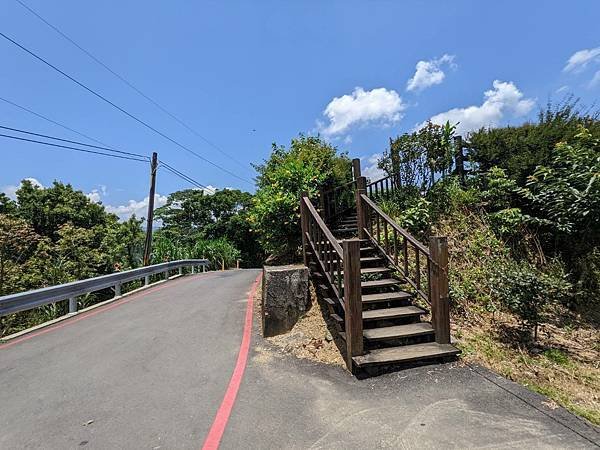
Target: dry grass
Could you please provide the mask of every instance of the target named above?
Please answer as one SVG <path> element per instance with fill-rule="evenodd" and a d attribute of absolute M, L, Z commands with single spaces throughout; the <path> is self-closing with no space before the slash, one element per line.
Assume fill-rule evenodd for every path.
<path fill-rule="evenodd" d="M 338 346 L 343 342 L 335 330 L 335 326 L 329 317 L 326 306 L 320 302 L 311 283 L 310 288 L 310 307 L 307 312 L 288 333 L 266 339 L 284 352 L 299 358 L 309 359 L 323 363 L 346 367 Z M 261 293 L 259 289 L 255 298 L 256 310 L 260 317 Z"/>
<path fill-rule="evenodd" d="M 522 336 L 518 322 L 512 315 L 504 313 L 487 314 L 481 313 L 468 319 L 454 318 L 453 334 L 457 339 L 457 343 L 463 352 L 462 357 L 465 361 L 475 362 L 487 367 L 508 378 L 547 396 L 557 403 L 598 425 L 600 424 L 600 329 L 585 325 L 561 327 L 553 324 L 545 324 L 541 327 L 538 342 L 524 345 L 528 340 Z"/>

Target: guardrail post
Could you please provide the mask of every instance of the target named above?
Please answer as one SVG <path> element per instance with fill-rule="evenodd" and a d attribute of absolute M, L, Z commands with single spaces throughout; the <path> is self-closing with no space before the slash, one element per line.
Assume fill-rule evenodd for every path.
<path fill-rule="evenodd" d="M 306 210 L 305 200 L 308 196 L 308 192 L 302 192 L 300 202 L 301 227 L 302 241 L 302 248 L 304 265 L 308 268 L 309 263 L 307 255 L 307 241 L 306 234 L 308 231 L 308 214 Z"/>
<path fill-rule="evenodd" d="M 195 266 L 192 265 L 191 268 L 191 274 L 194 274 L 195 272 Z"/>
<path fill-rule="evenodd" d="M 148 275 L 147 274 L 144 278 L 144 285 L 147 286 L 150 284 L 150 276 Z"/>
<path fill-rule="evenodd" d="M 364 206 L 361 197 L 362 194 L 366 195 L 366 177 L 361 176 L 357 178 L 356 199 L 357 221 L 358 235 L 359 239 L 366 239 L 367 237 L 365 230 L 367 223 L 367 210 Z"/>
<path fill-rule="evenodd" d="M 181 276 L 183 272 L 181 271 L 183 270 L 182 267 L 179 267 L 178 271 L 178 275 L 179 275 Z"/>
<path fill-rule="evenodd" d="M 114 296 L 117 297 L 121 296 L 121 283 L 116 283 L 114 289 Z"/>
<path fill-rule="evenodd" d="M 202 267 L 203 274 L 205 271 L 206 273 L 206 265 L 205 263 Z"/>
<path fill-rule="evenodd" d="M 72 297 L 70 298 L 69 299 L 69 313 L 73 313 L 77 312 L 78 307 L 77 303 L 77 299 L 76 297 Z"/>
<path fill-rule="evenodd" d="M 353 364 L 352 357 L 364 354 L 363 345 L 362 297 L 361 293 L 360 240 L 357 239 L 343 240 L 344 288 L 345 322 L 346 344 L 346 362 L 348 370 L 353 371 Z"/>
<path fill-rule="evenodd" d="M 164 272 L 165 280 L 168 280 L 169 278 L 169 271 L 167 270 Z"/>
<path fill-rule="evenodd" d="M 431 236 L 429 241 L 429 248 L 431 259 L 429 278 L 430 288 L 430 299 L 432 311 L 432 324 L 435 331 L 436 342 L 442 344 L 450 343 L 450 326 L 449 303 L 448 268 L 448 258 L 447 237 L 432 237 Z"/>

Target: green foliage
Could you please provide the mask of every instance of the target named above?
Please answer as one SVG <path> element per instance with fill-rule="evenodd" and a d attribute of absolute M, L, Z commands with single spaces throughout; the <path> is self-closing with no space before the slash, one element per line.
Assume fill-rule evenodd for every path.
<path fill-rule="evenodd" d="M 226 268 L 234 266 L 241 255 L 240 251 L 234 247 L 231 243 L 222 238 L 221 239 L 209 240 L 199 240 L 192 249 L 191 252 L 193 258 L 208 259 L 212 268 L 217 269 L 221 268 L 223 264 Z"/>
<path fill-rule="evenodd" d="M 418 191 L 424 191 L 427 186 L 433 186 L 437 174 L 443 177 L 449 173 L 453 162 L 453 151 L 452 140 L 456 127 L 448 122 L 443 126 L 428 122 L 419 130 L 412 133 L 406 133 L 390 141 L 389 149 L 385 151 L 378 163 L 379 168 L 383 169 L 389 176 L 394 175 L 402 187 L 416 186 Z"/>
<path fill-rule="evenodd" d="M 553 157 L 555 147 L 558 142 L 571 140 L 578 132 L 578 127 L 582 125 L 589 129 L 593 136 L 600 137 L 600 124 L 597 120 L 597 114 L 579 111 L 576 100 L 569 98 L 555 106 L 549 103 L 545 110 L 539 112 L 537 124 L 530 123 L 515 127 L 511 127 L 482 129 L 469 135 L 470 147 L 469 157 L 471 162 L 478 166 L 481 172 L 486 172 L 495 166 L 505 169 L 507 175 L 520 186 L 524 186 L 528 176 L 532 174 L 536 166 L 549 164 Z"/>
<path fill-rule="evenodd" d="M 289 150 L 282 146 L 278 147 L 274 144 L 270 158 L 261 165 L 254 166 L 258 172 L 257 183 L 258 187 L 249 217 L 253 230 L 258 234 L 260 242 L 265 251 L 274 258 L 283 261 L 291 261 L 297 257 L 301 239 L 299 221 L 299 200 L 303 192 L 307 192 L 311 197 L 315 197 L 320 186 L 330 184 L 340 184 L 349 179 L 351 162 L 346 155 L 337 155 L 335 148 L 318 137 L 301 136 L 292 140 Z"/>
<path fill-rule="evenodd" d="M 572 364 L 567 354 L 560 350 L 555 348 L 550 348 L 552 349 L 545 350 L 543 353 L 544 356 L 551 361 L 562 366 L 570 367 Z"/>
<path fill-rule="evenodd" d="M 58 240 L 58 231 L 61 226 L 70 222 L 74 227 L 89 228 L 98 225 L 106 225 L 110 222 L 116 222 L 116 216 L 106 213 L 103 206 L 90 201 L 83 192 L 74 190 L 71 185 L 55 181 L 51 188 L 42 188 L 35 186 L 28 180 L 23 180 L 20 188 L 16 191 L 18 205 L 17 214 L 29 223 L 38 234 L 48 237 L 54 241 Z"/>
<path fill-rule="evenodd" d="M 538 325 L 544 320 L 546 312 L 553 303 L 563 301 L 568 298 L 572 291 L 572 287 L 561 265 L 556 263 L 543 271 L 526 262 L 517 262 L 511 261 L 498 267 L 496 274 L 493 278 L 492 291 L 500 300 L 503 304 L 519 316 L 524 326 L 534 330 L 534 340 L 537 340 L 537 333 Z"/>
<path fill-rule="evenodd" d="M 431 203 L 432 215 L 434 220 L 438 220 L 446 215 L 450 215 L 463 210 L 476 207 L 482 203 L 482 194 L 480 190 L 477 186 L 462 186 L 458 177 L 454 176 L 451 176 L 438 180 L 427 193 L 427 198 Z"/>
<path fill-rule="evenodd" d="M 115 215 L 107 213 L 102 205 L 93 203 L 80 191 L 75 191 L 71 186 L 56 182 L 50 188 L 38 188 L 25 179 L 17 193 L 17 203 L 0 196 L 0 270 L 0 295 L 4 295 L 101 275 L 138 266 L 141 260 L 144 234 L 141 228 L 142 221 L 133 217 L 121 224 Z M 53 318 L 66 312 L 67 306 L 63 302 L 57 304 L 17 314 L 4 318 L 0 335 L 27 327 Z M 92 294 L 81 300 L 89 305 L 104 298 L 103 294 Z"/>
<path fill-rule="evenodd" d="M 579 132 L 575 137 L 572 144 L 564 142 L 557 144 L 554 157 L 548 166 L 538 166 L 532 175 L 528 179 L 525 187 L 519 191 L 533 206 L 536 216 L 532 217 L 533 222 L 543 225 L 549 225 L 561 233 L 583 233 L 587 238 L 596 240 L 600 237 L 600 139 L 593 138 L 589 131 L 581 127 Z"/>
<path fill-rule="evenodd" d="M 248 217 L 250 208 L 252 204 L 252 195 L 243 191 L 226 189 L 217 191 L 211 195 L 207 195 L 203 191 L 195 189 L 188 189 L 170 194 L 165 205 L 157 209 L 155 213 L 156 220 L 162 220 L 162 227 L 159 233 L 159 245 L 164 246 L 172 245 L 179 248 L 191 248 L 200 240 L 206 240 L 225 239 L 233 244 L 241 253 L 241 258 L 245 266 L 254 267 L 262 263 L 264 256 L 256 235 L 252 230 Z M 173 249 L 166 252 L 177 252 Z M 165 243 L 166 238 L 171 244 Z"/>
<path fill-rule="evenodd" d="M 403 211 L 398 218 L 400 225 L 416 235 L 421 236 L 425 230 L 427 230 L 430 224 L 430 202 L 423 197 L 419 197 Z"/>

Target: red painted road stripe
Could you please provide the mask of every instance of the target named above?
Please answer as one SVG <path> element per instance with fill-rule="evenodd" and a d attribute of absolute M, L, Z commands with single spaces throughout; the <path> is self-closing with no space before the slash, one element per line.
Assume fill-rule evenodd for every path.
<path fill-rule="evenodd" d="M 144 297 L 143 295 L 159 291 L 167 287 L 171 287 L 180 282 L 189 278 L 184 277 L 173 282 L 169 282 L 137 292 L 125 298 L 95 309 L 88 312 L 82 313 L 70 319 L 66 319 L 62 322 L 55 325 L 51 325 L 38 331 L 29 333 L 18 338 L 13 339 L 6 343 L 0 345 L 0 350 L 8 348 L 19 343 L 40 335 L 59 329 L 100 313 L 110 310 L 136 299 Z"/>
<path fill-rule="evenodd" d="M 217 450 L 231 413 L 243 376 L 245 370 L 250 346 L 253 315 L 253 302 L 258 284 L 263 274 L 260 274 L 256 279 L 248 296 L 247 307 L 243 335 L 236 364 L 224 397 L 203 445 L 202 450 Z"/>

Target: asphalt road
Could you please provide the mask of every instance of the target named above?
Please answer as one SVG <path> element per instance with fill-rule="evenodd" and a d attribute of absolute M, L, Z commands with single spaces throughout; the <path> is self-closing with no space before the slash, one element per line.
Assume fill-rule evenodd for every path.
<path fill-rule="evenodd" d="M 239 353 L 248 292 L 259 271 L 212 272 L 175 280 L 81 320 L 62 322 L 61 327 L 0 350 L 0 449 L 201 449 L 226 390 Z M 598 448 L 600 437 L 598 429 L 561 408 L 555 408 L 547 399 L 483 369 L 454 363 L 419 367 L 359 381 L 340 367 L 328 366 L 284 355 L 259 336 L 256 315 L 250 357 L 233 410 L 221 440 L 221 449 L 269 449 L 480 448 L 511 449 Z"/>
<path fill-rule="evenodd" d="M 66 449 L 77 448 L 110 449 L 200 449 L 221 402 L 238 355 L 249 289 L 260 271 L 238 271 L 214 272 L 176 279 L 130 297 L 122 304 L 72 323 L 62 322 L 59 328 L 0 350 L 0 449 Z"/>

